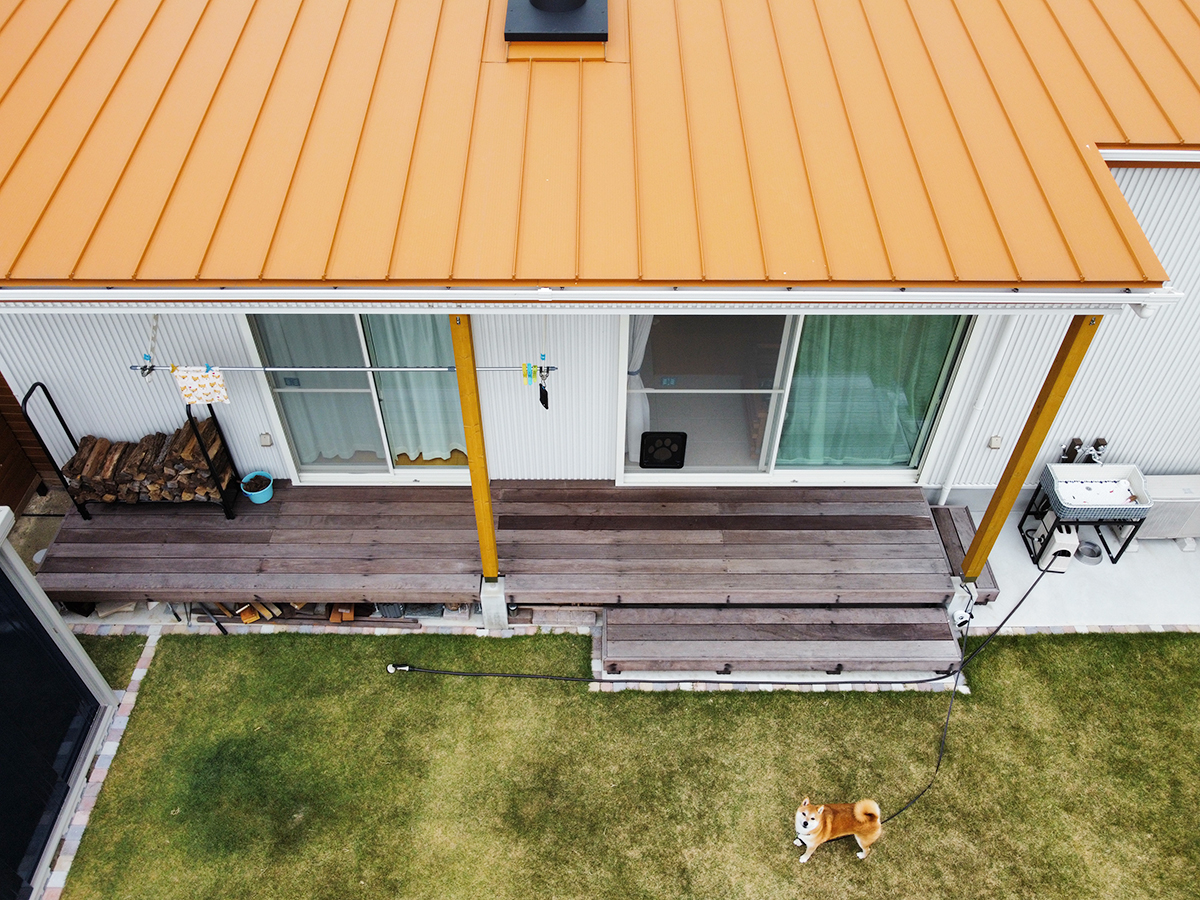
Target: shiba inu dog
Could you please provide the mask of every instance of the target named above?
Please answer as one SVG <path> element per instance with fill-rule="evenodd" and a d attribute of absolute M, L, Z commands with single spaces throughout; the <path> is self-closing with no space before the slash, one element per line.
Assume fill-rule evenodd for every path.
<path fill-rule="evenodd" d="M 881 835 L 881 816 L 878 804 L 874 800 L 864 799 L 852 804 L 826 804 L 814 807 L 806 796 L 797 811 L 795 821 L 797 837 L 793 844 L 807 848 L 799 862 L 807 862 L 817 848 L 824 842 L 852 834 L 861 848 L 857 858 L 865 859 L 874 843 Z"/>

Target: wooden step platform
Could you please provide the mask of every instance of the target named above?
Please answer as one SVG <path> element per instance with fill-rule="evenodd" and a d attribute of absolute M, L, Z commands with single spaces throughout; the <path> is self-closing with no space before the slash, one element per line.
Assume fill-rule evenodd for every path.
<path fill-rule="evenodd" d="M 947 671 L 961 659 L 959 649 L 943 607 L 756 608 L 752 607 L 676 608 L 622 606 L 607 609 L 602 653 L 606 671 L 689 671 L 731 674 L 760 671 Z"/>
<path fill-rule="evenodd" d="M 931 506 L 931 514 L 942 541 L 953 574 L 961 576 L 961 568 L 965 553 L 975 535 L 976 527 L 968 508 L 964 506 Z M 990 603 L 999 597 L 999 588 L 989 562 L 985 564 L 983 570 L 976 582 L 977 600 L 979 604 Z"/>
<path fill-rule="evenodd" d="M 917 487 L 875 488 L 639 488 L 569 482 L 498 482 L 493 484 L 501 564 L 509 603 L 521 605 L 555 604 L 622 605 L 806 605 L 825 604 L 940 605 L 954 595 L 949 564 L 922 492 Z"/>

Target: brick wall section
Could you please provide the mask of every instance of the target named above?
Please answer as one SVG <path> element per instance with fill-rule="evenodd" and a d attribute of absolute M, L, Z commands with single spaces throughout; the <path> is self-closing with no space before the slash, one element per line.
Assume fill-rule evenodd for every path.
<path fill-rule="evenodd" d="M 20 402 L 6 381 L 0 376 L 0 416 L 15 435 L 17 444 L 37 473 L 49 484 L 57 484 L 57 476 L 53 465 L 40 447 L 27 420 L 21 410 Z"/>

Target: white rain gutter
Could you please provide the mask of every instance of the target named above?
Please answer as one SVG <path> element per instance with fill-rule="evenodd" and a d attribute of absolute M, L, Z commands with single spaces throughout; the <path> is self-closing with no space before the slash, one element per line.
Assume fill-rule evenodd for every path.
<path fill-rule="evenodd" d="M 1200 150 L 1186 150 L 1165 148 L 1098 148 L 1101 156 L 1106 162 L 1115 163 L 1171 165 L 1200 165 Z"/>
<path fill-rule="evenodd" d="M 1012 314 L 1005 317 L 967 423 L 960 433 L 961 436 L 954 456 L 943 479 L 943 485 L 936 505 L 941 506 L 945 505 L 950 494 L 970 441 L 989 397 L 1016 324 L 1018 318 Z"/>
<path fill-rule="evenodd" d="M 19 287 L 0 287 L 0 312 L 104 312 L 123 311 L 192 313 L 295 310 L 340 312 L 396 309 L 458 311 L 468 313 L 515 311 L 562 314 L 625 313 L 644 307 L 666 310 L 736 313 L 746 309 L 820 313 L 867 312 L 921 314 L 1033 313 L 1108 314 L 1129 306 L 1144 317 L 1160 306 L 1178 302 L 1184 295 L 1170 288 L 1124 289 L 1023 289 L 960 290 L 952 289 L 794 289 L 779 287 L 736 288 L 586 287 L 509 288 L 348 286 L 249 287 Z"/>

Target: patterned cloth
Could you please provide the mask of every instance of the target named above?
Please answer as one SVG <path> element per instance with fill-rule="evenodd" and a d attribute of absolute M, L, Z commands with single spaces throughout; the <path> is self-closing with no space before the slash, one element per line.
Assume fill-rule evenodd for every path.
<path fill-rule="evenodd" d="M 218 368 L 206 366 L 197 366 L 189 367 L 172 365 L 171 370 L 185 403 L 190 405 L 216 403 L 230 403 L 223 375 Z"/>

